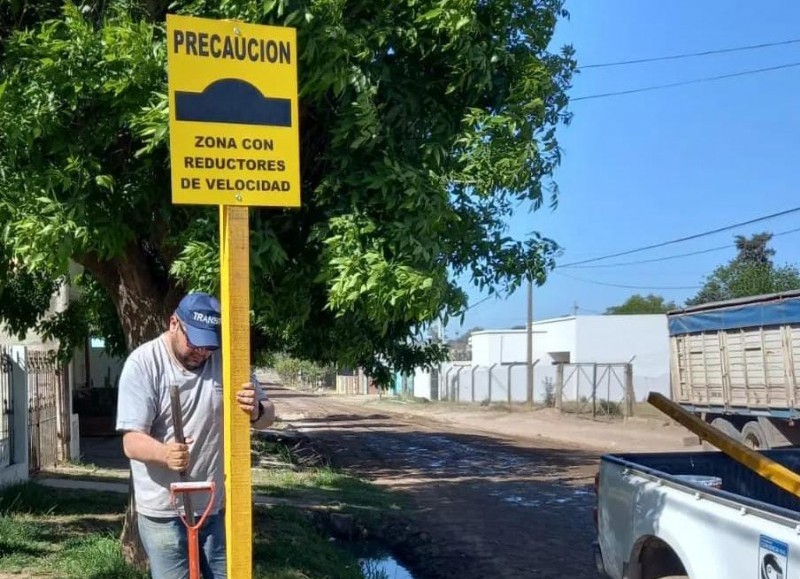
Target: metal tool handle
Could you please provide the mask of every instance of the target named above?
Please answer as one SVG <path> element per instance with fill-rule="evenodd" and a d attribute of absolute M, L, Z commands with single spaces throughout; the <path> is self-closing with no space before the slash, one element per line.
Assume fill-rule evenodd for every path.
<path fill-rule="evenodd" d="M 181 408 L 179 388 L 175 383 L 170 386 L 170 398 L 174 437 L 177 443 L 185 444 L 185 438 L 183 430 L 183 422 Z M 188 494 L 184 494 L 182 498 L 186 517 L 190 524 L 194 524 L 195 517 L 190 498 Z M 181 482 L 187 482 L 186 471 L 179 472 Z"/>
<path fill-rule="evenodd" d="M 648 397 L 648 402 L 696 434 L 702 439 L 714 445 L 727 455 L 775 485 L 800 498 L 800 475 L 725 434 L 721 431 L 710 425 L 659 393 L 651 392 Z"/>
<path fill-rule="evenodd" d="M 201 579 L 199 539 L 199 531 L 209 516 L 214 504 L 216 486 L 213 482 L 188 482 L 170 483 L 170 489 L 172 504 L 177 509 L 177 494 L 183 494 L 184 502 L 192 492 L 209 492 L 209 499 L 199 521 L 195 522 L 184 516 L 179 516 L 186 528 L 188 548 L 189 579 Z"/>

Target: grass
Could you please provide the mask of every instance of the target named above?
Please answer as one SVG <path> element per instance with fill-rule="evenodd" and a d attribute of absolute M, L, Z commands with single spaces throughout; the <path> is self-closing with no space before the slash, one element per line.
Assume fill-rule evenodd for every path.
<path fill-rule="evenodd" d="M 145 579 L 147 575 L 135 571 L 125 564 L 117 539 L 126 503 L 125 494 L 53 489 L 32 482 L 0 489 L 0 571 L 19 573 L 23 571 L 30 577 L 57 577 L 67 579 Z"/>
<path fill-rule="evenodd" d="M 318 534 L 311 522 L 296 509 L 288 507 L 274 507 L 266 511 L 260 511 L 255 520 L 255 532 L 253 548 L 255 569 L 254 576 L 258 578 L 281 579 L 331 578 L 348 579 L 360 579 L 364 578 L 356 558 Z M 317 541 L 309 541 L 310 536 L 318 537 Z"/>
<path fill-rule="evenodd" d="M 0 489 L 0 573 L 16 574 L 20 579 L 147 579 L 148 575 L 130 567 L 124 561 L 119 540 L 127 496 L 122 493 L 47 488 L 34 481 Z M 256 507 L 253 512 L 255 532 L 253 536 L 254 579 L 384 579 L 385 573 L 378 569 L 361 566 L 355 554 L 317 529 L 308 513 L 292 506 L 277 506 L 269 508 Z M 365 520 L 377 515 L 382 511 L 401 509 L 404 503 L 401 497 L 324 465 L 304 467 L 297 464 L 292 452 L 285 445 L 276 443 L 259 445 L 259 454 L 270 454 L 271 468 L 253 468 L 253 492 L 330 506 L 343 511 L 366 513 Z M 118 476 L 89 465 L 74 465 L 61 471 L 62 476 L 87 480 L 120 480 Z"/>
<path fill-rule="evenodd" d="M 253 468 L 252 473 L 253 491 L 258 494 L 274 497 L 294 499 L 299 502 L 326 505 L 346 511 L 351 510 L 362 510 L 395 511 L 406 507 L 406 497 L 400 493 L 390 492 L 366 481 L 327 466 L 324 458 L 316 454 L 313 448 L 305 447 L 291 449 L 286 443 L 256 439 L 252 444 L 258 455 L 270 457 L 270 466 L 265 468 Z M 298 453 L 302 454 L 308 465 L 298 464 Z"/>
<path fill-rule="evenodd" d="M 299 502 L 320 504 L 334 506 L 346 510 L 370 509 L 375 510 L 400 510 L 405 504 L 405 497 L 396 493 L 389 493 L 370 483 L 334 470 L 328 467 L 319 467 L 298 471 L 283 469 L 254 469 L 252 478 L 254 493 L 275 497 L 295 499 Z"/>

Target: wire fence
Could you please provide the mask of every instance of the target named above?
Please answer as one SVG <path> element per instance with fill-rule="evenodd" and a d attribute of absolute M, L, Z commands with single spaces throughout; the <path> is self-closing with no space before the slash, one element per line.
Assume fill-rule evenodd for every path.
<path fill-rule="evenodd" d="M 526 363 L 495 364 L 490 366 L 475 365 L 468 363 L 447 363 L 431 374 L 431 399 L 435 400 L 489 404 L 526 404 L 530 406 L 551 406 L 565 413 L 589 414 L 593 417 L 632 416 L 635 405 L 635 396 L 633 386 L 633 369 L 631 363 L 565 363 L 543 364 L 536 360 L 533 369 L 533 383 L 529 388 Z"/>

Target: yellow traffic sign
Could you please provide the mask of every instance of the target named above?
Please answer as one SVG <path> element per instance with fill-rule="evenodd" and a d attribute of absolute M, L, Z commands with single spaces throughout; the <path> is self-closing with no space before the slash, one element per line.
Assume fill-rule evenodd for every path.
<path fill-rule="evenodd" d="M 299 128 L 297 86 L 297 46 L 295 29 L 173 15 L 167 15 L 168 78 L 170 115 L 170 150 L 173 203 L 295 207 L 300 206 Z"/>

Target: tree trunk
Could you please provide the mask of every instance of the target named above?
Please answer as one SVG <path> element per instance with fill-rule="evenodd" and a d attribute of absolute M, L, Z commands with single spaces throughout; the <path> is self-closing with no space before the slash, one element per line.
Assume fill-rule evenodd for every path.
<path fill-rule="evenodd" d="M 120 538 L 123 555 L 127 563 L 146 572 L 149 570 L 149 562 L 143 546 L 141 540 L 136 519 L 135 498 L 133 490 L 133 484 L 132 477 L 129 477 L 129 486 L 128 505 L 125 514 L 122 532 Z"/>
<path fill-rule="evenodd" d="M 179 289 L 160 273 L 167 270 L 162 264 L 157 264 L 140 244 L 131 244 L 124 258 L 100 262 L 92 256 L 83 256 L 80 262 L 108 292 L 116 308 L 125 337 L 128 352 L 166 330 L 168 318 L 178 303 Z M 132 478 L 130 478 L 128 505 L 120 538 L 124 557 L 129 564 L 146 571 L 149 564 L 139 534 L 137 522 Z"/>

